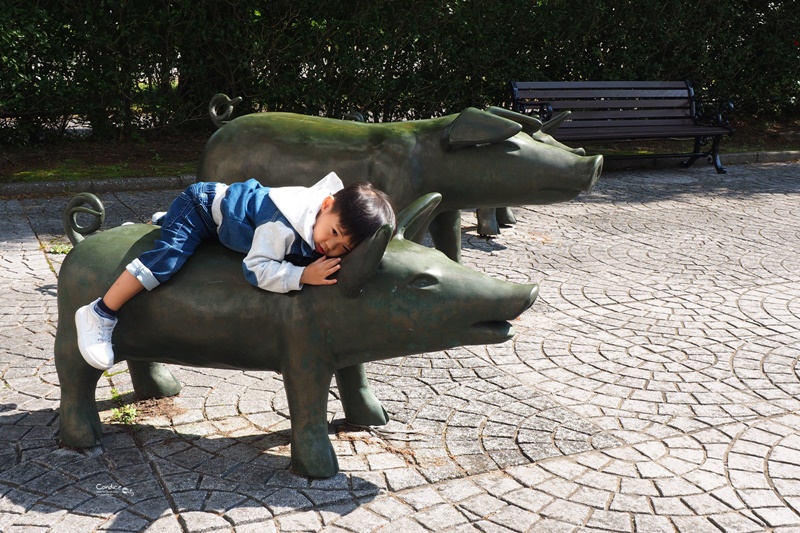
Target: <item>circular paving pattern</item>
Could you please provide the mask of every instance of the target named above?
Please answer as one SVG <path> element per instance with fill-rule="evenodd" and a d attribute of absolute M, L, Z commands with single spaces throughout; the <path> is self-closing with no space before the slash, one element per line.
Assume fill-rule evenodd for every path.
<path fill-rule="evenodd" d="M 739 295 L 737 303 L 738 308 L 751 320 L 768 331 L 778 333 L 797 332 L 797 326 L 800 322 L 800 296 L 793 294 L 791 284 L 777 283 L 749 288 L 742 291 Z M 796 271 L 800 271 L 800 263 L 798 263 Z"/>
<path fill-rule="evenodd" d="M 792 414 L 754 423 L 738 434 L 734 440 L 725 458 L 728 478 L 739 499 L 758 517 L 771 528 L 796 527 L 800 522 L 800 491 L 797 480 L 797 458 L 800 451 L 800 415 Z"/>
<path fill-rule="evenodd" d="M 736 167 L 720 178 L 704 167 L 677 172 L 618 173 L 603 177 L 595 191 L 563 204 L 515 208 L 519 223 L 489 241 L 474 234 L 474 213 L 464 212 L 464 264 L 503 280 L 542 283 L 539 301 L 513 323 L 518 336 L 502 345 L 465 347 L 368 364 L 373 390 L 393 419 L 385 428 L 359 428 L 345 424 L 335 385 L 328 398 L 329 429 L 342 472 L 328 480 L 309 480 L 290 472 L 290 420 L 281 377 L 274 373 L 176 367 L 184 388 L 179 397 L 139 403 L 136 427 L 112 422 L 113 409 L 133 399 L 126 366 L 117 365 L 99 381 L 97 393 L 105 430 L 102 446 L 80 451 L 59 447 L 58 378 L 51 353 L 56 324 L 56 276 L 62 256 L 41 251 L 58 236 L 63 199 L 0 200 L 0 287 L 5 294 L 0 320 L 0 529 L 120 530 L 199 531 L 560 531 L 793 531 L 800 527 L 800 364 L 800 238 L 800 208 L 795 201 L 800 165 Z M 111 223 L 144 219 L 167 198 L 163 192 L 107 194 Z"/>
<path fill-rule="evenodd" d="M 733 367 L 735 375 L 745 388 L 764 398 L 793 410 L 800 408 L 800 364 L 797 357 L 800 352 L 800 338 L 796 335 L 777 335 L 768 339 L 760 339 L 747 343 L 738 350 L 733 359 Z"/>
<path fill-rule="evenodd" d="M 800 454 L 800 435 L 797 431 L 797 426 L 793 426 L 794 433 L 788 435 L 779 440 L 771 449 L 767 462 L 767 474 L 776 493 L 781 497 L 782 501 L 792 509 L 800 517 L 800 487 L 798 487 L 797 476 L 798 463 L 797 458 Z"/>

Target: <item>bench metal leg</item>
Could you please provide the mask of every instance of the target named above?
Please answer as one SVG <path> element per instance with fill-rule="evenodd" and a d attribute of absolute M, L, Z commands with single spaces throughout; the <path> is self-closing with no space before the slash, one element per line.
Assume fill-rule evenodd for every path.
<path fill-rule="evenodd" d="M 720 160 L 718 151 L 721 138 L 721 136 L 715 136 L 713 142 L 711 151 L 709 154 L 709 163 L 713 164 L 717 172 L 721 174 L 725 174 L 728 170 L 724 167 L 723 167 Z"/>
<path fill-rule="evenodd" d="M 722 166 L 718 151 L 722 135 L 712 137 L 713 139 L 712 146 L 710 151 L 702 151 L 702 147 L 708 143 L 708 137 L 695 137 L 693 153 L 688 160 L 681 163 L 682 167 L 687 168 L 693 165 L 695 161 L 696 161 L 702 157 L 707 156 L 709 164 L 713 164 L 717 172 L 724 175 L 728 170 Z"/>
<path fill-rule="evenodd" d="M 704 154 L 701 150 L 703 143 L 703 137 L 695 137 L 694 143 L 693 154 L 688 160 L 681 163 L 681 167 L 687 168 L 693 165 L 698 159 L 704 155 Z"/>

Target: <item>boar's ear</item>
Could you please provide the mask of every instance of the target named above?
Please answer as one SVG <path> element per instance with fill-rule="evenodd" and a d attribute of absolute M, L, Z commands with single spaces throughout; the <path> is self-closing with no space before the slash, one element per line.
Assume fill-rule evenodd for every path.
<path fill-rule="evenodd" d="M 390 224 L 386 224 L 377 230 L 375 234 L 361 242 L 347 256 L 342 259 L 341 266 L 337 280 L 337 284 L 348 298 L 356 297 L 365 283 L 369 280 L 376 271 L 394 231 Z"/>
<path fill-rule="evenodd" d="M 400 212 L 397 216 L 397 229 L 396 233 L 399 239 L 404 239 L 407 233 L 411 238 L 418 233 L 427 223 L 438 206 L 443 196 L 439 193 L 429 193 L 416 200 Z"/>
<path fill-rule="evenodd" d="M 569 110 L 565 110 L 542 125 L 541 130 L 544 134 L 545 133 L 552 135 L 564 121 L 568 118 L 571 113 Z"/>
<path fill-rule="evenodd" d="M 488 113 L 511 120 L 518 123 L 522 126 L 522 131 L 530 135 L 540 130 L 543 126 L 541 121 L 535 117 L 490 105 L 486 110 Z"/>
<path fill-rule="evenodd" d="M 523 129 L 517 122 L 470 107 L 461 112 L 443 131 L 442 142 L 445 149 L 450 150 L 470 146 L 500 142 L 513 136 Z"/>

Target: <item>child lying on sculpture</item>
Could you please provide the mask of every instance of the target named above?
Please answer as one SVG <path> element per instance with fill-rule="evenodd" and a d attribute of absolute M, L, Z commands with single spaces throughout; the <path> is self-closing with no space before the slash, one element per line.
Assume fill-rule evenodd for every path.
<path fill-rule="evenodd" d="M 345 188 L 336 173 L 331 173 L 311 187 L 264 187 L 254 179 L 230 185 L 210 182 L 192 184 L 174 201 L 166 214 L 153 222 L 161 224 L 161 238 L 155 241 L 154 247 L 131 262 L 102 298 L 78 309 L 75 316 L 79 348 L 83 358 L 93 367 L 104 371 L 114 365 L 114 356 L 111 340 L 119 309 L 143 289 L 152 290 L 175 274 L 203 240 L 216 237 L 226 247 L 247 254 L 243 261 L 244 276 L 251 284 L 265 290 L 282 293 L 300 289 L 305 285 L 328 285 L 336 283 L 330 276 L 340 269 L 340 258 L 385 224 L 395 224 L 395 216 L 387 195 L 366 182 L 353 183 Z"/>

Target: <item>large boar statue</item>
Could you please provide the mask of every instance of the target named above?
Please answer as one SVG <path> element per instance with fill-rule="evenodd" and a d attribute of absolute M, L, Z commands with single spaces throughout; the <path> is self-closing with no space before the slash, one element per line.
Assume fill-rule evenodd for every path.
<path fill-rule="evenodd" d="M 521 124 L 523 132 L 528 133 L 534 140 L 563 149 L 579 156 L 585 156 L 586 152 L 582 147 L 572 148 L 556 140 L 552 135 L 567 118 L 571 115 L 571 111 L 566 110 L 551 118 L 546 122 L 542 122 L 537 118 L 492 106 L 485 110 L 490 113 L 514 120 Z M 488 237 L 500 234 L 500 226 L 508 226 L 516 223 L 515 216 L 509 207 L 500 207 L 496 208 L 476 208 L 477 232 L 482 236 Z"/>
<path fill-rule="evenodd" d="M 515 334 L 509 322 L 530 307 L 538 294 L 538 286 L 512 283 L 493 279 L 454 262 L 440 252 L 406 240 L 404 236 L 418 231 L 435 211 L 441 197 L 434 193 L 419 199 L 399 214 L 396 234 L 386 225 L 342 259 L 337 285 L 309 286 L 290 294 L 271 293 L 253 288 L 240 272 L 243 256 L 214 242 L 204 243 L 175 277 L 152 292 L 141 294 L 124 306 L 112 338 L 117 361 L 126 360 L 136 394 L 140 399 L 176 395 L 182 387 L 162 363 L 207 367 L 279 371 L 283 376 L 291 420 L 291 460 L 294 471 L 312 477 L 330 477 L 338 471 L 337 459 L 327 433 L 326 406 L 332 375 L 336 378 L 346 419 L 353 424 L 378 425 L 388 423 L 388 416 L 366 381 L 364 362 L 445 349 L 461 345 L 502 343 Z M 104 293 L 129 261 L 151 247 L 160 230 L 158 226 L 138 224 L 117 227 L 77 242 L 61 266 L 58 285 L 59 322 L 55 343 L 55 360 L 61 387 L 60 438 L 69 447 L 91 447 L 101 439 L 101 425 L 95 402 L 95 387 L 102 373 L 86 364 L 79 353 L 73 317 L 77 308 Z M 82 200 L 71 206 L 64 219 L 72 220 L 68 234 L 78 228 L 74 211 L 80 211 Z"/>
<path fill-rule="evenodd" d="M 310 185 L 332 170 L 347 183 L 366 180 L 388 193 L 398 210 L 406 207 L 417 198 L 431 192 L 441 192 L 442 200 L 430 222 L 408 238 L 419 241 L 428 229 L 436 248 L 458 262 L 461 250 L 461 209 L 550 204 L 570 200 L 581 192 L 590 190 L 600 176 L 603 160 L 602 155 L 586 156 L 555 141 L 542 127 L 542 123 L 533 117 L 494 107 L 485 112 L 471 107 L 458 114 L 424 120 L 384 123 L 365 123 L 278 112 L 255 113 L 238 117 L 225 124 L 210 137 L 202 154 L 197 176 L 198 181 L 221 181 L 229 183 L 254 178 L 269 186 Z"/>

